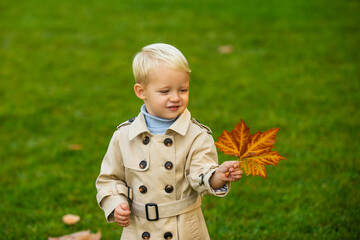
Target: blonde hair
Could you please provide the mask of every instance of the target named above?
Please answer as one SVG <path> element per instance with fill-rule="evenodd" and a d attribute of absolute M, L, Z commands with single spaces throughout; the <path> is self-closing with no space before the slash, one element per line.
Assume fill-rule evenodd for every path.
<path fill-rule="evenodd" d="M 177 70 L 183 71 L 190 74 L 191 70 L 189 68 L 188 62 L 182 53 L 176 48 L 168 44 L 160 43 L 156 43 L 143 47 L 142 50 L 135 55 L 132 66 L 135 80 L 137 84 L 138 83 L 145 85 L 148 83 L 148 75 L 151 70 L 155 70 L 161 65 Z"/>

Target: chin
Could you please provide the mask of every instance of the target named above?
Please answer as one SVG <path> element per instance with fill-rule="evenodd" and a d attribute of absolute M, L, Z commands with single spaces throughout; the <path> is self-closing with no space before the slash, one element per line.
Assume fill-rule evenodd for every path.
<path fill-rule="evenodd" d="M 163 118 L 167 119 L 172 119 L 176 118 L 179 114 L 171 114 L 173 115 L 168 115 Z"/>
<path fill-rule="evenodd" d="M 166 114 L 163 118 L 169 119 L 173 119 L 177 117 L 179 117 L 177 116 L 181 114 L 181 112 L 177 112 L 179 111 L 171 113 L 170 114 Z"/>

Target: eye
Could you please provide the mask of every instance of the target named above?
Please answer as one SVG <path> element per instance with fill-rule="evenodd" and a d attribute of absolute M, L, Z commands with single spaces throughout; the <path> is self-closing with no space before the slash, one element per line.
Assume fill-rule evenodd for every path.
<path fill-rule="evenodd" d="M 184 93 L 188 92 L 188 89 L 181 89 L 180 92 Z"/>
<path fill-rule="evenodd" d="M 160 93 L 165 94 L 169 92 L 169 90 L 163 90 L 159 91 Z"/>

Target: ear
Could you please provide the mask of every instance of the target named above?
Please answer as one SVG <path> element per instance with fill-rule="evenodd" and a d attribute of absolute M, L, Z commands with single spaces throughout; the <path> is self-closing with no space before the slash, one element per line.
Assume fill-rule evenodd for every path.
<path fill-rule="evenodd" d="M 145 91 L 144 86 L 138 83 L 137 82 L 134 86 L 134 90 L 137 97 L 143 100 L 145 100 Z"/>

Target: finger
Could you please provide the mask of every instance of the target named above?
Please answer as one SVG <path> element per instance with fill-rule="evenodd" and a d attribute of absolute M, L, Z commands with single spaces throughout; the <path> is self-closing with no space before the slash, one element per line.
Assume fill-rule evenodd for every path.
<path fill-rule="evenodd" d="M 229 181 L 236 181 L 240 179 L 241 177 L 242 179 L 242 174 L 240 174 L 236 172 L 233 172 L 229 175 L 228 180 Z"/>
<path fill-rule="evenodd" d="M 120 216 L 129 216 L 131 213 L 131 211 L 127 210 L 129 211 L 120 211 L 114 214 L 116 214 Z"/>
<path fill-rule="evenodd" d="M 121 227 L 128 227 L 130 225 L 130 221 L 116 221 L 117 224 Z"/>
<path fill-rule="evenodd" d="M 120 206 L 122 209 L 123 210 L 125 211 L 129 210 L 129 205 L 126 203 L 121 203 Z"/>
<path fill-rule="evenodd" d="M 235 166 L 237 162 L 238 161 L 226 161 L 226 166 L 229 168 L 231 168 Z"/>
<path fill-rule="evenodd" d="M 230 167 L 229 172 L 242 172 L 242 170 L 238 167 L 236 168 L 231 168 Z"/>
<path fill-rule="evenodd" d="M 127 216 L 131 214 L 131 211 L 129 209 L 125 210 L 122 209 L 121 205 L 118 205 L 121 207 L 116 208 L 114 213 L 116 214 L 114 215 L 125 215 Z"/>
<path fill-rule="evenodd" d="M 233 163 L 233 168 L 239 168 L 240 166 L 240 162 L 239 161 L 235 161 L 234 165 Z"/>
<path fill-rule="evenodd" d="M 121 221 L 125 221 L 129 219 L 129 216 L 119 215 L 115 217 L 117 220 Z"/>
<path fill-rule="evenodd" d="M 243 174 L 243 171 L 241 169 L 232 169 L 232 171 L 229 171 L 233 174 L 241 174 L 239 175 Z"/>
<path fill-rule="evenodd" d="M 230 182 L 234 182 L 239 180 L 243 177 L 240 176 L 239 177 L 235 177 L 230 180 Z"/>
<path fill-rule="evenodd" d="M 228 161 L 229 165 L 227 165 L 228 171 L 233 171 L 239 169 L 240 169 L 240 162 L 238 161 L 229 161 L 229 163 Z"/>
<path fill-rule="evenodd" d="M 115 216 L 115 221 L 118 222 L 128 222 L 130 219 L 130 217 L 126 216 L 117 216 L 116 218 Z"/>
<path fill-rule="evenodd" d="M 231 173 L 229 177 L 232 177 L 237 176 L 235 177 L 239 176 L 242 176 L 243 172 L 241 170 L 232 172 Z"/>
<path fill-rule="evenodd" d="M 227 180 L 229 182 L 233 182 L 237 181 L 241 179 L 241 176 L 237 177 L 232 177 Z"/>

